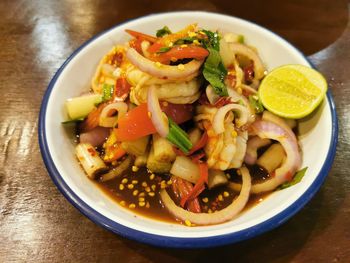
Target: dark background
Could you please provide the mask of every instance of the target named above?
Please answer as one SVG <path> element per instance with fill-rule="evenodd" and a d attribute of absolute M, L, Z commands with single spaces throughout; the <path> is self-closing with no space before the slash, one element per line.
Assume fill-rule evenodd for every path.
<path fill-rule="evenodd" d="M 278 262 L 350 262 L 350 153 L 349 149 L 350 107 L 350 82 L 348 78 L 350 65 L 350 51 L 349 2 L 340 0 L 298 1 L 163 1 L 85 1 L 79 0 L 41 1 L 1 0 L 0 5 L 0 150 L 0 262 L 107 262 L 111 261 L 130 262 Z M 337 155 L 332 169 L 323 186 L 313 199 L 295 216 L 279 228 L 247 241 L 219 248 L 191 250 L 168 249 L 153 247 L 124 239 L 96 225 L 77 211 L 58 191 L 49 177 L 41 159 L 37 138 L 38 115 L 42 97 L 50 80 L 59 67 L 74 50 L 91 37 L 123 21 L 152 13 L 176 10 L 204 10 L 237 16 L 260 24 L 279 34 L 303 51 L 326 77 L 335 100 L 339 119 L 339 141 Z"/>

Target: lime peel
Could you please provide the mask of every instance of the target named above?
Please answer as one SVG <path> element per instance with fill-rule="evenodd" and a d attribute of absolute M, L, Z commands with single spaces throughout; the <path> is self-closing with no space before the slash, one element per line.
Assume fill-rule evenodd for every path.
<path fill-rule="evenodd" d="M 259 88 L 259 97 L 264 107 L 273 113 L 281 117 L 297 119 L 302 118 L 308 115 L 316 109 L 323 99 L 327 90 L 327 83 L 324 77 L 317 71 L 309 67 L 301 65 L 285 65 L 272 70 L 263 80 Z"/>

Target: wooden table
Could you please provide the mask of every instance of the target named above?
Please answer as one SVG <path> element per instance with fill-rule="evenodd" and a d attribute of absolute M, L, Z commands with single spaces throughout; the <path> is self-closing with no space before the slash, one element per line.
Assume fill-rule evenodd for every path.
<path fill-rule="evenodd" d="M 185 262 L 190 261 L 279 262 L 350 262 L 350 123 L 350 47 L 349 4 L 346 0 L 268 1 L 222 1 L 160 1 L 76 1 L 70 0 L 52 1 L 2 0 L 0 4 L 0 82 L 1 95 L 0 114 L 1 137 L 0 142 L 0 262 L 107 262 L 111 261 L 130 262 Z M 44 166 L 39 150 L 37 138 L 38 115 L 42 97 L 50 80 L 58 68 L 73 51 L 92 36 L 123 21 L 147 14 L 174 10 L 203 10 L 229 14 L 256 22 L 281 35 L 302 50 L 327 78 L 336 103 L 340 127 L 338 150 L 332 170 L 321 189 L 306 207 L 286 223 L 273 231 L 247 241 L 219 248 L 191 250 L 178 250 L 153 247 L 124 239 L 96 225 L 77 211 L 60 193 L 52 182 Z"/>

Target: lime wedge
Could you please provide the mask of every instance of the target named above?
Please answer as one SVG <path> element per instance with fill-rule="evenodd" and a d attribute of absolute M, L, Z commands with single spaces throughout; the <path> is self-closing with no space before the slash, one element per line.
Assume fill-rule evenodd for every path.
<path fill-rule="evenodd" d="M 285 65 L 272 70 L 263 80 L 259 88 L 259 97 L 264 107 L 273 113 L 281 117 L 297 119 L 302 118 L 310 114 L 320 103 L 323 99 L 327 90 L 327 83 L 324 77 L 317 71 L 311 68 L 301 65 Z"/>

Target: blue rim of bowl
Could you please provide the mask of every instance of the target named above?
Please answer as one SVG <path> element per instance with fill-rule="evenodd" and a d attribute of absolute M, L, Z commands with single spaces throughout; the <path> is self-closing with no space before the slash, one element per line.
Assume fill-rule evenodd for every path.
<path fill-rule="evenodd" d="M 58 70 L 50 82 L 44 95 L 39 115 L 38 134 L 40 148 L 43 160 L 51 178 L 57 187 L 73 206 L 95 223 L 121 236 L 144 243 L 162 247 L 183 248 L 196 248 L 213 247 L 230 244 L 249 239 L 273 229 L 281 225 L 305 206 L 306 203 L 312 198 L 322 185 L 332 166 L 333 161 L 335 157 L 338 138 L 338 122 L 334 101 L 329 89 L 326 94 L 331 112 L 332 124 L 332 136 L 330 145 L 326 159 L 317 177 L 307 190 L 292 204 L 287 208 L 271 218 L 254 226 L 236 232 L 223 235 L 206 237 L 190 238 L 164 236 L 152 234 L 133 229 L 120 224 L 110 219 L 99 213 L 79 198 L 66 183 L 57 169 L 52 159 L 47 142 L 46 135 L 45 124 L 47 104 L 53 88 L 58 78 L 69 62 L 85 47 L 93 41 L 112 30 L 127 22 L 147 18 L 153 16 L 168 14 L 200 13 L 237 19 L 256 26 L 273 34 L 283 42 L 300 53 L 313 68 L 314 66 L 303 53 L 283 38 L 270 30 L 252 22 L 239 18 L 222 14 L 198 11 L 183 11 L 179 12 L 170 12 L 166 13 L 152 14 L 134 19 L 128 20 L 96 35 L 84 43 L 71 54 Z"/>

